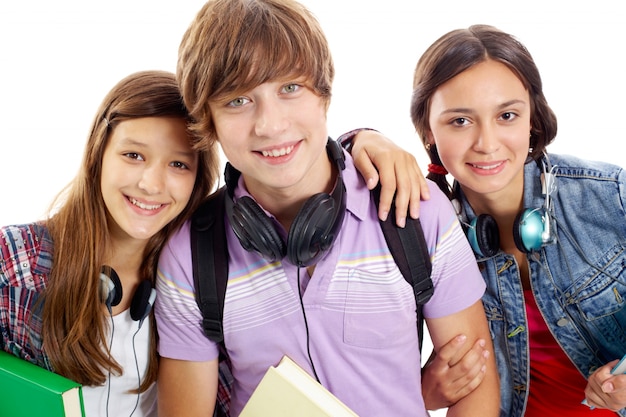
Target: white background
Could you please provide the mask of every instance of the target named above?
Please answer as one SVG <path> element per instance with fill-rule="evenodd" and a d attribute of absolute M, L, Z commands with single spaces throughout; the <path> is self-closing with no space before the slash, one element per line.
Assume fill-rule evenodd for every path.
<path fill-rule="evenodd" d="M 626 165 L 624 149 L 624 114 L 626 99 L 624 56 L 626 41 L 626 14 L 620 0 L 571 1 L 539 0 L 498 2 L 489 0 L 462 1 L 372 0 L 303 0 L 305 4 L 318 16 L 330 42 L 337 72 L 329 115 L 329 132 L 334 137 L 353 128 L 366 126 L 376 128 L 416 154 L 423 168 L 427 163 L 424 151 L 410 121 L 409 106 L 414 65 L 426 47 L 447 31 L 477 23 L 491 24 L 516 35 L 530 50 L 541 72 L 548 101 L 559 118 L 559 133 L 550 150 Z M 102 2 L 59 0 L 6 1 L 0 8 L 0 225 L 32 221 L 43 216 L 54 195 L 72 179 L 78 168 L 91 121 L 104 95 L 118 80 L 132 72 L 147 69 L 175 70 L 177 49 L 181 36 L 205 0 L 109 0 Z"/>

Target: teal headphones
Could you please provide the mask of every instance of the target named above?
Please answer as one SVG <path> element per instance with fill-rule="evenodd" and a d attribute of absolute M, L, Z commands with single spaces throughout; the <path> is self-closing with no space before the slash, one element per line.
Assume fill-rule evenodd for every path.
<path fill-rule="evenodd" d="M 555 167 L 551 166 L 546 153 L 544 159 L 536 162 L 541 166 L 542 193 L 545 197 L 543 206 L 539 208 L 527 208 L 523 210 L 516 216 L 513 226 L 513 236 L 516 247 L 524 253 L 528 253 L 540 250 L 545 245 L 556 243 L 556 223 L 554 219 L 552 199 L 557 190 L 556 179 L 554 172 Z M 460 203 L 455 200 L 453 202 L 465 231 L 470 244 L 475 253 L 481 257 L 491 257 L 498 253 L 500 243 L 498 225 L 493 217 L 487 214 L 482 214 L 473 219 L 469 224 L 464 218 Z"/>

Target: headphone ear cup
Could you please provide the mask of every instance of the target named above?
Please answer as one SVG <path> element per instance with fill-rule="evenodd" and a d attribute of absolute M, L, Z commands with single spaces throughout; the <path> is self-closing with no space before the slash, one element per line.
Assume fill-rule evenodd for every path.
<path fill-rule="evenodd" d="M 235 204 L 227 204 L 226 207 L 232 229 L 238 238 L 243 248 L 248 251 L 255 250 L 271 262 L 281 259 L 285 256 L 286 250 L 285 243 L 274 227 L 271 220 L 252 198 L 243 195 Z"/>
<path fill-rule="evenodd" d="M 492 216 L 486 214 L 482 214 L 473 219 L 467 230 L 467 237 L 474 252 L 483 257 L 491 257 L 497 254 L 500 246 L 499 230 L 496 221 Z"/>
<path fill-rule="evenodd" d="M 325 193 L 319 193 L 310 197 L 301 208 L 291 226 L 287 242 L 287 256 L 292 263 L 299 266 L 308 266 L 316 263 L 319 257 L 332 245 L 345 213 L 345 208 L 337 208 L 332 196 Z M 338 187 L 344 184 L 337 184 Z"/>
<path fill-rule="evenodd" d="M 234 202 L 233 195 L 241 174 L 228 162 L 224 174 L 228 194 L 225 200 L 225 209 L 232 229 L 245 250 L 258 252 L 268 261 L 282 260 L 286 255 L 293 264 L 300 266 L 311 266 L 332 244 L 344 218 L 346 206 L 346 192 L 341 173 L 345 167 L 344 152 L 339 143 L 329 138 L 326 149 L 331 160 L 337 164 L 338 178 L 331 194 L 318 193 L 306 200 L 290 226 L 286 244 L 276 229 L 273 221 L 251 197 L 245 195 Z"/>
<path fill-rule="evenodd" d="M 518 249 L 524 253 L 529 253 L 539 249 L 544 245 L 543 234 L 545 226 L 544 221 L 545 211 L 542 209 L 525 209 L 516 216 L 513 226 L 513 233 L 514 241 Z"/>
<path fill-rule="evenodd" d="M 156 296 L 156 292 L 149 280 L 144 280 L 139 284 L 131 301 L 130 310 L 130 316 L 135 321 L 142 321 L 147 317 L 151 310 Z"/>
<path fill-rule="evenodd" d="M 118 275 L 114 269 L 109 267 L 103 266 L 100 273 L 101 289 L 101 293 L 105 304 L 110 311 L 112 306 L 118 305 L 121 301 L 123 293 L 121 282 Z"/>

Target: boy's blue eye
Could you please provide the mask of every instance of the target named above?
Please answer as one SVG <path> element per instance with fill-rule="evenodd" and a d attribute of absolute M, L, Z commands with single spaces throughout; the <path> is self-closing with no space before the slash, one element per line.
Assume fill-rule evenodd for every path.
<path fill-rule="evenodd" d="M 299 85 L 294 83 L 292 83 L 284 86 L 283 89 L 285 92 L 289 93 L 297 91 L 299 87 Z"/>
<path fill-rule="evenodd" d="M 238 107 L 242 106 L 247 103 L 248 100 L 242 97 L 238 97 L 228 103 L 228 106 L 234 107 Z"/>

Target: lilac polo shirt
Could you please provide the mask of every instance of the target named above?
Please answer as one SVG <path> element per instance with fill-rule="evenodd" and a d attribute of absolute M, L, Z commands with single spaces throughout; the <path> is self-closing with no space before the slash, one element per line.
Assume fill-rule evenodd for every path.
<path fill-rule="evenodd" d="M 305 269 L 299 269 L 287 261 L 269 263 L 259 255 L 244 250 L 228 225 L 229 274 L 223 321 L 225 341 L 231 361 L 235 382 L 231 406 L 232 416 L 238 414 L 269 366 L 276 365 L 286 354 L 311 374 L 313 370 L 307 354 L 308 343 L 313 364 L 322 384 L 361 416 L 402 415 L 427 416 L 421 395 L 421 369 L 415 315 L 416 305 L 412 290 L 399 271 L 387 247 L 377 217 L 376 206 L 362 178 L 356 171 L 350 156 L 346 154 L 346 168 L 342 174 L 347 191 L 347 210 L 341 230 L 332 248 L 317 264 L 310 280 Z M 429 183 L 431 200 L 421 202 L 420 215 L 433 266 L 432 274 L 434 294 L 423 310 L 426 318 L 442 317 L 464 310 L 482 297 L 485 285 L 450 202 L 433 183 Z M 158 295 L 155 310 L 160 338 L 159 353 L 164 357 L 197 361 L 214 360 L 218 355 L 218 346 L 204 336 L 201 326 L 201 315 L 194 297 L 189 230 L 187 222 L 170 240 L 161 255 L 157 280 Z M 298 293 L 298 274 L 304 287 L 303 298 L 308 335 Z M 241 180 L 235 196 L 247 195 Z"/>

